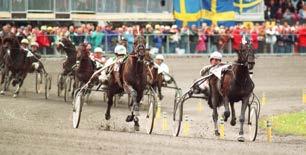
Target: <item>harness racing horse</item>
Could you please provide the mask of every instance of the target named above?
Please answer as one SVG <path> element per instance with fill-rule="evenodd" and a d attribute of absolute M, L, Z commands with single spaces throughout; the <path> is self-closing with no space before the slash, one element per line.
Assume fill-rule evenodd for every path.
<path fill-rule="evenodd" d="M 126 60 L 121 66 L 119 71 L 120 73 L 120 79 L 123 84 L 123 88 L 120 87 L 118 83 L 116 83 L 114 75 L 114 71 L 111 72 L 111 77 L 109 81 L 107 94 L 108 98 L 108 104 L 105 116 L 105 119 L 108 120 L 111 118 L 110 112 L 113 104 L 113 96 L 119 93 L 126 92 L 131 98 L 131 105 L 129 102 L 129 106 L 131 106 L 131 115 L 127 115 L 126 121 L 129 122 L 134 121 L 134 126 L 136 131 L 139 131 L 139 120 L 137 116 L 139 115 L 139 104 L 143 96 L 143 93 L 146 87 L 147 81 L 147 74 L 146 65 L 144 60 L 145 52 L 145 40 L 143 36 L 139 36 L 135 38 L 134 49 L 132 53 L 128 55 Z"/>
<path fill-rule="evenodd" d="M 90 59 L 89 54 L 89 50 L 86 49 L 86 44 L 82 44 L 84 43 L 80 44 L 78 49 L 77 52 L 77 64 L 75 69 L 76 83 L 78 86 L 76 87 L 80 87 L 89 81 L 92 75 L 95 71 L 96 70 L 96 66 L 95 66 L 93 61 Z"/>
<path fill-rule="evenodd" d="M 229 106 L 229 101 L 231 106 L 232 116 L 231 124 L 233 127 L 236 123 L 236 119 L 234 106 L 234 102 L 242 101 L 241 111 L 240 120 L 239 118 L 240 123 L 240 127 L 239 136 L 238 140 L 242 142 L 245 141 L 243 127 L 245 119 L 245 112 L 248 105 L 249 99 L 252 93 L 254 88 L 254 84 L 249 75 L 249 71 L 252 70 L 255 64 L 255 53 L 253 49 L 252 51 L 251 45 L 248 44 L 243 46 L 241 50 L 237 52 L 238 56 L 238 60 L 235 61 L 231 70 L 225 70 L 221 79 L 219 79 L 214 75 L 209 79 L 210 93 L 208 102 L 209 106 L 213 109 L 213 118 L 215 130 L 215 135 L 218 136 L 220 135 L 217 125 L 218 115 L 217 108 L 223 104 L 225 108 L 224 117 L 225 122 L 230 115 Z"/>
<path fill-rule="evenodd" d="M 60 93 L 60 91 L 64 89 L 64 86 L 67 76 L 70 76 L 67 78 L 71 78 L 69 84 L 68 90 L 69 92 L 71 88 L 70 87 L 72 79 L 75 79 L 74 75 L 74 71 L 73 69 L 76 64 L 76 60 L 77 54 L 75 46 L 72 43 L 68 38 L 62 38 L 59 42 L 57 46 L 57 50 L 62 52 L 63 50 L 66 54 L 67 58 L 64 62 L 62 68 L 63 66 L 63 70 L 62 72 L 59 76 L 58 87 L 58 96 Z M 73 96 L 75 85 L 76 84 L 73 84 L 73 88 L 72 95 Z M 65 102 L 66 100 L 66 95 L 65 97 Z"/>
<path fill-rule="evenodd" d="M 5 94 L 5 91 L 7 91 L 7 89 L 12 79 L 13 79 L 12 85 L 14 86 L 18 85 L 14 93 L 13 97 L 17 97 L 18 93 L 19 95 L 20 88 L 23 84 L 23 82 L 26 77 L 28 72 L 32 66 L 33 58 L 27 57 L 29 51 L 28 51 L 21 49 L 17 38 L 12 34 L 7 36 L 3 39 L 3 50 L 5 53 L 3 58 L 4 64 L 4 68 L 2 74 L 1 84 L 3 84 L 4 82 L 3 88 L 1 92 L 1 94 Z M 11 72 L 11 75 L 8 74 Z"/>
<path fill-rule="evenodd" d="M 67 58 L 63 64 L 63 70 L 62 75 L 66 76 L 67 75 L 72 72 L 73 68 L 72 70 L 73 67 L 76 63 L 76 54 L 77 54 L 75 46 L 74 46 L 70 40 L 66 38 L 62 38 L 58 44 L 57 49 L 59 51 L 64 51 L 66 54 Z"/>

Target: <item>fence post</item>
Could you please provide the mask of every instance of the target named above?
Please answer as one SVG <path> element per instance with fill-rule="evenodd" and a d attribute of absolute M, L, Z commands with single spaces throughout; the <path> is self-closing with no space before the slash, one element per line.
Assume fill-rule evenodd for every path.
<path fill-rule="evenodd" d="M 230 50 L 228 50 L 230 55 L 231 53 L 232 55 L 232 39 L 230 37 L 229 42 L 229 47 L 228 45 L 229 49 Z"/>
<path fill-rule="evenodd" d="M 167 53 L 171 52 L 169 50 L 169 35 L 167 33 L 166 38 L 166 53 Z"/>
<path fill-rule="evenodd" d="M 208 44 L 207 42 L 208 46 L 207 45 L 208 49 L 207 47 L 208 50 L 208 53 L 211 53 L 211 38 L 212 37 L 208 36 Z"/>

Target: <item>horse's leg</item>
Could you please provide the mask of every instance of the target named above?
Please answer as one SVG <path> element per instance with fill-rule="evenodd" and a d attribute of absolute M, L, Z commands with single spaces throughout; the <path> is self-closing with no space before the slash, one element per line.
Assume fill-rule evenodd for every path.
<path fill-rule="evenodd" d="M 239 136 L 238 141 L 244 142 L 244 140 L 245 140 L 243 135 L 244 135 L 243 127 L 245 119 L 245 112 L 248 105 L 248 98 L 246 97 L 247 98 L 243 98 L 242 102 L 241 111 L 240 120 L 239 118 L 240 124 L 240 129 L 239 134 L 240 138 Z"/>
<path fill-rule="evenodd" d="M 1 77 L 2 75 L 1 84 L 3 84 L 2 87 L 2 89 L 0 93 L 2 95 L 4 95 L 6 90 L 6 86 L 7 78 L 6 80 L 7 76 L 6 73 L 7 75 L 7 68 L 5 68 L 2 72 L 2 73 Z"/>
<path fill-rule="evenodd" d="M 226 122 L 228 118 L 230 115 L 229 105 L 229 101 L 228 97 L 225 96 L 223 99 L 224 107 L 225 107 L 224 116 L 224 121 Z"/>
<path fill-rule="evenodd" d="M 137 116 L 137 114 L 134 118 L 134 129 L 137 131 L 139 131 L 139 120 Z M 138 91 L 137 96 L 137 103 L 138 105 L 137 106 L 139 107 L 139 104 L 143 97 L 143 91 L 139 90 L 141 91 Z"/>
<path fill-rule="evenodd" d="M 234 102 L 230 102 L 231 110 L 232 115 L 230 124 L 233 126 L 237 125 L 236 124 L 236 117 L 234 105 Z"/>
<path fill-rule="evenodd" d="M 26 79 L 27 73 L 26 71 L 25 73 L 21 73 L 21 76 L 19 76 L 17 87 L 17 88 L 14 93 L 13 97 L 17 97 L 18 93 L 19 95 L 20 88 L 22 87 L 25 77 Z"/>
<path fill-rule="evenodd" d="M 162 100 L 163 98 L 162 92 L 161 91 L 163 79 L 163 77 L 159 75 L 158 78 L 157 86 L 158 90 L 159 99 Z"/>
<path fill-rule="evenodd" d="M 137 101 L 137 92 L 130 86 L 125 84 L 124 87 L 125 92 L 128 93 L 128 94 L 131 98 L 132 105 L 131 108 L 131 115 L 128 115 L 126 119 L 126 122 L 129 122 L 134 121 L 134 116 L 136 116 L 134 115 L 139 116 L 139 107 Z"/>
<path fill-rule="evenodd" d="M 214 107 L 213 110 L 213 114 L 212 115 L 214 123 L 215 135 L 216 136 L 220 136 L 220 134 L 218 130 L 218 116 L 217 107 Z"/>
<path fill-rule="evenodd" d="M 105 119 L 108 120 L 111 118 L 110 112 L 111 110 L 112 104 L 113 106 L 113 100 L 114 92 L 113 94 L 112 90 L 109 90 L 107 94 L 108 96 L 107 109 L 105 115 Z"/>

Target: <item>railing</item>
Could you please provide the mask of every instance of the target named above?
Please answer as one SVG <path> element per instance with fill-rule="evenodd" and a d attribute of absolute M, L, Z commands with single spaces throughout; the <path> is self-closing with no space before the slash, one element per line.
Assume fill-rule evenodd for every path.
<path fill-rule="evenodd" d="M 173 34 L 146 34 L 145 36 L 147 44 L 146 46 L 152 50 L 155 50 L 155 52 L 165 54 L 178 54 L 182 55 L 187 54 L 208 54 L 214 51 L 219 51 L 225 54 L 232 54 L 234 53 L 232 36 L 226 35 L 213 35 L 204 37 L 205 42 L 199 42 L 198 36 L 194 38 L 190 35 L 180 35 L 180 39 L 178 41 Z M 297 44 L 297 35 L 266 35 L 262 37 L 259 37 L 258 46 L 256 52 L 260 54 L 287 54 L 302 53 L 306 53 L 306 47 L 299 48 Z M 102 39 L 101 43 L 97 43 L 97 40 L 93 40 L 90 35 L 68 36 L 75 46 L 78 46 L 81 42 L 90 43 L 92 46 L 92 52 L 95 47 L 100 47 L 109 54 L 113 53 L 114 48 L 118 43 L 123 36 L 127 41 L 127 48 L 128 52 L 132 51 L 134 37 L 130 35 L 106 34 Z M 49 47 L 40 47 L 41 54 L 46 55 L 61 55 L 56 49 L 56 43 L 60 37 L 56 36 L 48 36 L 48 38 L 58 38 L 57 40 L 53 39 Z"/>

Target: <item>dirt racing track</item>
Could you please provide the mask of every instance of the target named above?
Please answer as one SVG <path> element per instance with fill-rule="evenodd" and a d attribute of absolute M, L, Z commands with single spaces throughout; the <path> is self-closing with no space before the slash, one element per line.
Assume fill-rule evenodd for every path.
<path fill-rule="evenodd" d="M 172 137 L 170 118 L 173 106 L 174 90 L 168 89 L 163 89 L 164 98 L 161 102 L 161 114 L 168 114 L 165 118 L 156 119 L 154 130 L 151 135 L 146 134 L 143 120 L 140 124 L 140 132 L 133 132 L 133 124 L 124 122 L 129 112 L 125 97 L 121 98 L 117 107 L 113 108 L 110 121 L 106 123 L 104 116 L 106 109 L 106 102 L 102 102 L 102 93 L 93 93 L 88 104 L 83 107 L 80 125 L 78 129 L 72 129 L 72 108 L 71 101 L 65 103 L 63 97 L 57 97 L 56 79 L 61 67 L 62 59 L 44 59 L 46 69 L 53 76 L 51 93 L 49 99 L 45 101 L 43 92 L 36 95 L 34 86 L 35 76 L 29 74 L 18 98 L 12 98 L 12 92 L 0 97 L 0 154 L 116 154 L 300 154 L 306 154 L 306 137 L 273 135 L 273 142 L 268 144 L 265 129 L 259 129 L 258 137 L 255 142 L 247 142 L 241 143 L 237 141 L 239 125 L 232 127 L 229 122 L 225 122 L 225 139 L 221 140 L 214 136 L 212 117 L 212 112 L 205 101 L 193 99 L 187 101 L 184 107 L 184 115 L 189 115 L 189 132 L 185 131 L 178 137 Z M 286 112 L 292 112 L 306 109 L 306 105 L 302 103 L 301 89 L 306 88 L 306 56 L 291 56 L 289 57 L 257 57 L 254 72 L 255 92 L 259 97 L 264 91 L 267 99 L 267 104 L 262 106 L 260 118 Z M 172 74 L 184 93 L 195 79 L 199 77 L 199 69 L 208 62 L 208 57 L 196 57 L 192 58 L 180 57 L 166 59 Z M 240 104 L 236 103 L 237 116 L 240 116 Z M 224 60 L 231 62 L 235 59 L 231 57 Z M 223 106 L 219 111 L 220 116 L 224 111 Z M 144 109 L 146 104 L 144 101 L 142 109 Z M 202 111 L 198 110 L 200 103 Z M 110 128 L 106 128 L 109 124 Z"/>

